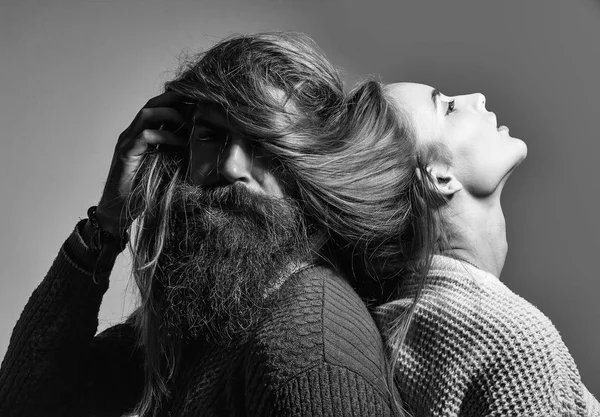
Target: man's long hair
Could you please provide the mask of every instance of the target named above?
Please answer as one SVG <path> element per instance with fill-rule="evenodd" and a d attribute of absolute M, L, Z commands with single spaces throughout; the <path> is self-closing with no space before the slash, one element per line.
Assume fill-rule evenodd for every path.
<path fill-rule="evenodd" d="M 377 203 L 370 200 L 369 189 L 372 185 L 385 188 L 386 184 L 375 184 L 375 178 L 353 172 L 346 164 L 356 160 L 350 148 L 338 138 L 344 136 L 346 107 L 343 84 L 337 71 L 307 36 L 288 33 L 265 33 L 233 37 L 220 42 L 206 52 L 191 57 L 184 63 L 175 79 L 166 84 L 166 90 L 179 94 L 184 104 L 198 106 L 208 103 L 222 107 L 229 120 L 260 145 L 275 159 L 276 176 L 284 182 L 285 188 L 298 203 L 298 207 L 308 226 L 315 226 L 325 234 L 325 244 L 316 248 L 316 255 L 334 264 L 338 251 L 356 253 L 352 241 L 371 241 L 386 227 L 372 211 L 378 210 Z M 136 177 L 135 186 L 130 198 L 131 216 L 138 215 L 134 229 L 132 251 L 133 274 L 141 295 L 140 306 L 134 316 L 145 357 L 145 388 L 135 412 L 143 416 L 152 415 L 169 395 L 168 383 L 175 375 L 180 357 L 179 345 L 161 334 L 158 313 L 151 296 L 154 276 L 169 235 L 169 221 L 178 184 L 187 181 L 187 157 L 184 153 L 161 150 L 148 153 Z M 133 212 L 134 208 L 142 206 L 142 213 Z M 380 167 L 372 166 L 373 173 Z"/>

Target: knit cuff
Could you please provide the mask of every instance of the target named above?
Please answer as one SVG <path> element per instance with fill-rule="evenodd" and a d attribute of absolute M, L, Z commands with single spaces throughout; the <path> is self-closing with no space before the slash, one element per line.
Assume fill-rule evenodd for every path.
<path fill-rule="evenodd" d="M 107 255 L 105 253 L 101 258 L 99 251 L 92 251 L 83 239 L 81 231 L 88 219 L 81 219 L 76 225 L 74 230 L 64 243 L 64 249 L 69 260 L 85 273 L 90 275 L 97 274 L 106 274 L 110 272 L 119 253 L 115 251 Z"/>

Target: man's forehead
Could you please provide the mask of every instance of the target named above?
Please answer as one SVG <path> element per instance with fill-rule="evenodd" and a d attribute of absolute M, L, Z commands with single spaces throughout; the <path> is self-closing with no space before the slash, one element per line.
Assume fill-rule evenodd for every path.
<path fill-rule="evenodd" d="M 212 103 L 201 103 L 197 105 L 192 113 L 192 117 L 194 121 L 198 120 L 205 121 L 211 121 L 223 123 L 227 122 L 227 118 L 225 110 L 220 106 L 216 104 Z"/>
<path fill-rule="evenodd" d="M 228 115 L 224 108 L 214 103 L 202 103 L 196 108 L 192 114 L 192 120 L 193 124 L 203 126 L 226 130 L 237 130 L 234 122 Z"/>

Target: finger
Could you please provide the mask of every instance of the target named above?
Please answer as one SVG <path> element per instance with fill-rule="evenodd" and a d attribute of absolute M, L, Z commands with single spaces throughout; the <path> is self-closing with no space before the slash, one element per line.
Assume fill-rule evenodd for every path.
<path fill-rule="evenodd" d="M 158 108 L 144 108 L 139 111 L 129 128 L 126 131 L 128 136 L 133 137 L 137 136 L 142 131 L 146 129 L 157 129 L 162 126 L 165 129 L 173 131 L 178 131 L 182 129 L 186 122 L 185 118 L 181 113 L 174 109 L 169 107 L 160 107 Z"/>
<path fill-rule="evenodd" d="M 190 113 L 198 104 L 197 100 L 191 99 L 172 92 L 166 92 L 148 101 L 144 108 L 168 107 L 176 109 L 187 118 L 190 114 Z"/>
<path fill-rule="evenodd" d="M 173 107 L 178 105 L 182 103 L 184 99 L 182 96 L 172 92 L 165 92 L 149 100 L 143 108 L 167 107 Z"/>
<path fill-rule="evenodd" d="M 146 152 L 150 145 L 166 145 L 178 147 L 182 147 L 186 146 L 188 139 L 177 135 L 171 132 L 163 130 L 145 129 L 136 138 L 131 148 L 127 152 L 127 154 L 138 156 Z"/>

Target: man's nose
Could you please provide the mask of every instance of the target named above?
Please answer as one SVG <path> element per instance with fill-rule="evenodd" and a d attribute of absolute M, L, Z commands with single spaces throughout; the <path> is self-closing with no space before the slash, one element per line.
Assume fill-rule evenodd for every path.
<path fill-rule="evenodd" d="M 230 183 L 243 182 L 248 185 L 252 178 L 253 156 L 252 147 L 248 140 L 239 136 L 235 135 L 230 137 L 219 156 L 218 167 L 218 171 L 221 176 L 227 179 Z"/>

